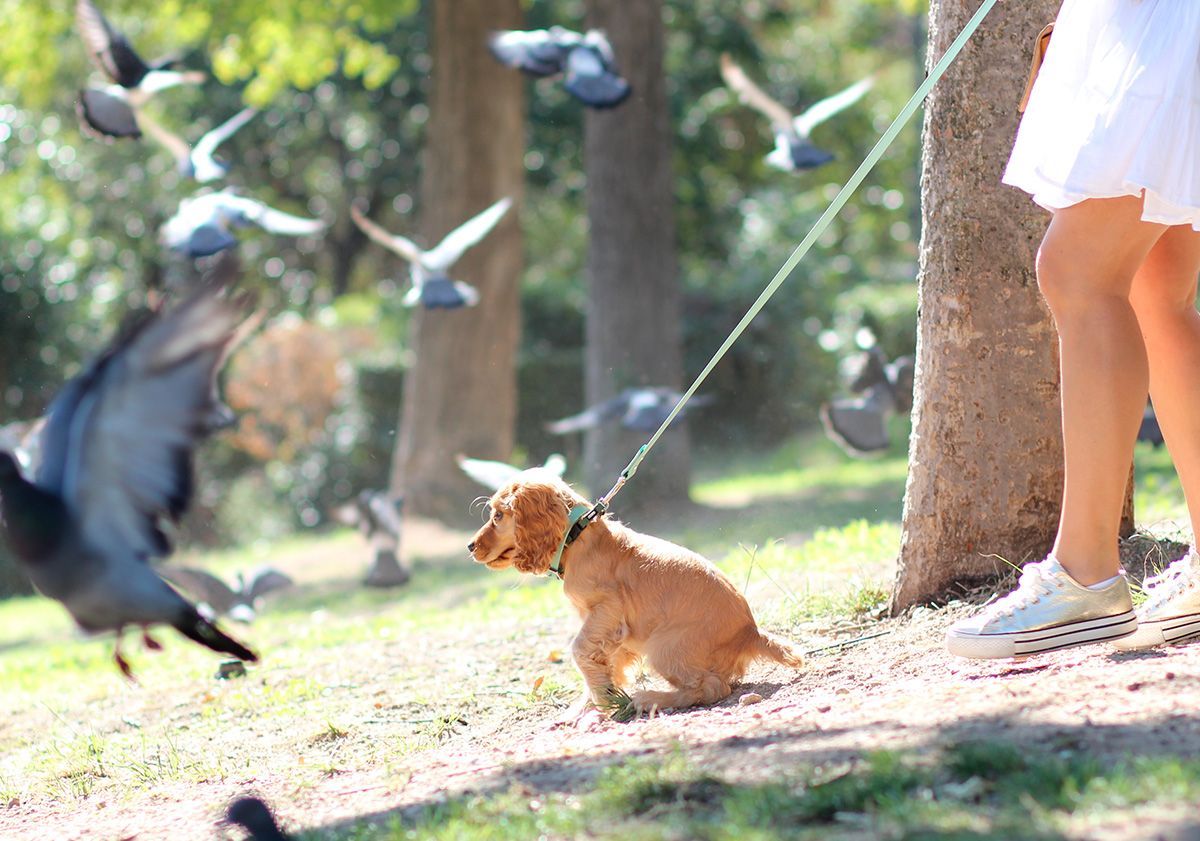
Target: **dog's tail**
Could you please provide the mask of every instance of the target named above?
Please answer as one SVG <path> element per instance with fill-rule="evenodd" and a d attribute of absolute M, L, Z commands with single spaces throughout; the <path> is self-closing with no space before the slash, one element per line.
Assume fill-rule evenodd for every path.
<path fill-rule="evenodd" d="M 803 667 L 805 663 L 802 653 L 793 643 L 778 636 L 765 632 L 759 632 L 757 646 L 757 657 L 773 660 L 789 667 L 797 669 Z"/>

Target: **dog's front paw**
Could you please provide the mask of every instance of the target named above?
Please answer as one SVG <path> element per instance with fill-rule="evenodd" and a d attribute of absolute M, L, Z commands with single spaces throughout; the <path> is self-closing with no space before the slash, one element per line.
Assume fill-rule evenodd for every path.
<path fill-rule="evenodd" d="M 629 704 L 637 716 L 645 715 L 652 717 L 663 711 L 675 708 L 676 702 L 674 693 L 646 690 L 634 693 Z"/>
<path fill-rule="evenodd" d="M 590 697 L 585 693 L 556 719 L 551 726 L 552 729 L 567 728 L 586 730 L 590 730 L 602 717 L 600 712 Z"/>

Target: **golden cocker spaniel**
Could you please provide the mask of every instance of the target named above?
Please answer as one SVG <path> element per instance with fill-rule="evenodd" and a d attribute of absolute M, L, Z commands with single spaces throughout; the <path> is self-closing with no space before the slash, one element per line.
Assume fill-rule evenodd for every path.
<path fill-rule="evenodd" d="M 768 659 L 799 669 L 804 661 L 790 642 L 759 630 L 745 598 L 725 575 L 700 555 L 668 541 L 634 531 L 607 515 L 589 524 L 563 553 L 561 564 L 564 592 L 584 621 L 572 645 L 573 658 L 587 685 L 577 711 L 581 714 L 588 701 L 603 707 L 612 690 L 624 687 L 629 668 L 641 657 L 675 688 L 671 691 L 637 691 L 631 701 L 637 713 L 715 703 L 727 697 L 753 660 Z M 570 509 L 588 502 L 555 476 L 534 470 L 521 475 L 490 497 L 488 522 L 477 532 L 468 547 L 475 561 L 493 569 L 513 568 L 531 574 L 547 574 L 567 528 Z"/>

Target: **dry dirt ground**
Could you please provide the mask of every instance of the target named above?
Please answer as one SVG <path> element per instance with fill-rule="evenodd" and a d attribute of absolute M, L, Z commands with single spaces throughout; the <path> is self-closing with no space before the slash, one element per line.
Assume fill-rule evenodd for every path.
<path fill-rule="evenodd" d="M 949 742 L 978 738 L 1082 750 L 1100 759 L 1165 754 L 1190 758 L 1200 755 L 1200 644 L 1143 654 L 1121 654 L 1102 646 L 1058 652 L 1023 661 L 967 662 L 947 657 L 940 642 L 946 625 L 971 609 L 961 604 L 940 610 L 919 609 L 907 617 L 844 632 L 843 639 L 875 632 L 882 635 L 842 650 L 812 654 L 808 668 L 795 674 L 780 667 L 759 667 L 729 700 L 716 706 L 622 724 L 595 719 L 578 728 L 553 728 L 559 709 L 547 704 L 489 717 L 487 711 L 448 731 L 441 743 L 385 765 L 334 772 L 298 787 L 286 772 L 199 784 L 163 784 L 125 799 L 86 798 L 69 806 L 47 801 L 11 804 L 0 812 L 0 839 L 204 839 L 222 836 L 216 821 L 220 805 L 250 788 L 277 805 L 283 824 L 293 830 L 346 827 L 358 819 L 389 816 L 462 794 L 522 787 L 530 792 L 585 791 L 602 768 L 627 758 L 683 754 L 712 772 L 747 782 L 764 781 L 812 767 L 829 768 L 867 751 L 890 749 L 923 751 Z M 505 639 L 448 629 L 431 634 L 416 651 L 411 643 L 384 647 L 383 657 L 424 658 L 432 669 L 450 663 L 446 681 L 464 679 L 464 662 L 475 680 L 524 682 L 573 630 L 566 620 L 539 623 Z M 1188 838 L 1200 833 L 1200 814 L 1191 803 L 1176 808 L 1142 811 L 1135 822 L 1077 826 L 1070 833 L 1079 838 Z M 342 723 L 387 740 L 388 724 L 363 720 Z M 138 709 L 98 710 L 99 717 L 138 716 Z M 368 699 L 385 690 L 366 680 L 356 691 Z M 757 703 L 738 703 L 747 692 L 763 696 Z M 827 636 L 805 640 L 812 648 L 831 640 Z"/>

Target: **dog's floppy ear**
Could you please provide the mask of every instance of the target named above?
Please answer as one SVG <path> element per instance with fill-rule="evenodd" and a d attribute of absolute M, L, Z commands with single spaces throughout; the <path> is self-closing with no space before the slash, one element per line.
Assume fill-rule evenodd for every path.
<path fill-rule="evenodd" d="M 545 482 L 527 481 L 519 484 L 514 490 L 511 503 L 515 522 L 515 543 L 516 555 L 514 566 L 521 572 L 539 574 L 547 572 L 566 530 L 570 502 L 555 485 Z"/>

